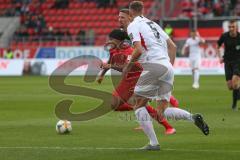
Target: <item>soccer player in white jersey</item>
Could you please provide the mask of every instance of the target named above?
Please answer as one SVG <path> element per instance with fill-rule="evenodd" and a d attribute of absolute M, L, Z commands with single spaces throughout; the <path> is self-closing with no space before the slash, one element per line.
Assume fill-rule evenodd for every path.
<path fill-rule="evenodd" d="M 202 43 L 205 43 L 205 40 L 199 36 L 198 32 L 197 32 L 194 30 L 192 30 L 190 34 L 191 36 L 191 37 L 187 39 L 184 46 L 182 50 L 182 54 L 186 53 L 186 49 L 188 48 L 189 56 L 190 66 L 192 70 L 193 82 L 192 88 L 197 89 L 199 88 L 199 80 L 200 76 L 199 71 L 201 60 L 201 49 L 199 45 Z"/>
<path fill-rule="evenodd" d="M 129 6 L 131 17 L 132 15 L 133 21 L 129 25 L 127 29 L 129 37 L 130 37 L 134 47 L 133 53 L 129 63 L 123 70 L 123 76 L 127 76 L 128 71 L 129 71 L 136 61 L 140 62 L 143 68 L 143 72 L 142 72 L 134 90 L 134 95 L 136 99 L 136 103 L 134 107 L 135 113 L 137 120 L 142 127 L 144 132 L 150 140 L 150 143 L 142 148 L 140 149 L 147 150 L 160 150 L 160 146 L 153 127 L 150 115 L 145 108 L 149 99 L 155 99 L 158 105 L 157 109 L 159 118 L 165 117 L 171 119 L 178 120 L 182 119 L 191 121 L 195 123 L 197 127 L 199 127 L 205 135 L 209 135 L 209 129 L 207 125 L 200 114 L 192 114 L 184 110 L 177 108 L 168 107 L 169 99 L 171 95 L 171 91 L 173 87 L 173 81 L 174 77 L 172 63 L 173 65 L 176 53 L 176 47 L 172 40 L 166 34 L 159 25 L 143 16 L 143 2 L 139 1 L 132 1 Z"/>

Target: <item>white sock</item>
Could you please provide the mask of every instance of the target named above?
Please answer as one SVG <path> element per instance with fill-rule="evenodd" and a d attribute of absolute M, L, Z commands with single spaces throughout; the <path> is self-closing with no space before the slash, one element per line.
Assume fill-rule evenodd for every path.
<path fill-rule="evenodd" d="M 154 146 L 159 144 L 159 143 L 156 136 L 153 126 L 150 115 L 149 114 L 145 107 L 142 107 L 135 110 L 135 114 L 137 118 L 137 120 L 143 129 L 145 134 L 147 135 L 150 141 L 150 144 Z"/>
<path fill-rule="evenodd" d="M 186 120 L 193 121 L 192 116 L 192 114 L 185 110 L 177 108 L 169 107 L 167 108 L 166 108 L 164 112 L 164 116 L 168 119 L 177 120 Z"/>
<path fill-rule="evenodd" d="M 197 69 L 195 70 L 194 71 L 194 84 L 199 84 L 199 76 L 200 78 L 199 70 Z"/>

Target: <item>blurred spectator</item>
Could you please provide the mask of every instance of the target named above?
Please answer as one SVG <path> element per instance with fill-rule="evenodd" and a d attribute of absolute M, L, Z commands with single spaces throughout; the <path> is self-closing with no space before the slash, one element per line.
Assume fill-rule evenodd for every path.
<path fill-rule="evenodd" d="M 21 8 L 21 12 L 22 14 L 25 13 L 29 13 L 29 5 L 26 3 L 24 3 Z"/>
<path fill-rule="evenodd" d="M 219 3 L 215 3 L 213 7 L 213 12 L 215 16 L 221 16 L 223 13 L 223 9 L 221 4 Z"/>
<path fill-rule="evenodd" d="M 80 30 L 77 35 L 76 40 L 77 41 L 81 42 L 80 43 L 80 45 L 86 45 L 86 32 L 84 30 Z"/>
<path fill-rule="evenodd" d="M 210 0 L 208 1 L 204 0 L 200 0 L 198 3 L 198 11 L 199 11 L 198 15 L 203 16 L 207 15 L 210 11 L 210 8 L 212 8 L 212 4 Z"/>
<path fill-rule="evenodd" d="M 7 9 L 4 14 L 4 16 L 11 17 L 11 16 L 15 16 L 16 13 L 14 8 L 9 8 L 11 9 Z"/>
<path fill-rule="evenodd" d="M 104 8 L 115 5 L 116 4 L 116 0 L 96 0 L 97 6 L 99 8 Z"/>
<path fill-rule="evenodd" d="M 197 7 L 198 7 L 197 16 L 202 17 L 210 17 L 208 18 L 215 16 L 228 16 L 233 15 L 233 10 L 236 6 L 236 0 L 230 0 L 232 1 L 226 0 L 198 0 Z M 180 17 L 192 18 L 195 13 L 194 14 L 194 9 L 193 0 L 184 0 L 181 2 L 182 14 L 181 13 Z"/>
<path fill-rule="evenodd" d="M 48 29 L 47 34 L 46 32 L 44 36 L 46 41 L 52 41 L 56 40 L 55 37 L 54 31 L 53 27 L 50 26 Z"/>
<path fill-rule="evenodd" d="M 61 41 L 71 41 L 72 39 L 70 32 L 69 33 L 68 29 L 65 29 L 63 32 L 63 34 L 61 38 Z"/>
<path fill-rule="evenodd" d="M 19 16 L 21 12 L 21 9 L 22 3 L 19 2 L 15 4 L 15 15 Z"/>
<path fill-rule="evenodd" d="M 31 16 L 29 15 L 27 15 L 23 18 L 25 19 L 24 22 L 24 26 L 28 28 L 30 26 L 31 20 Z"/>
<path fill-rule="evenodd" d="M 63 9 L 68 8 L 69 4 L 69 0 L 55 0 L 55 2 L 52 8 L 61 9 Z"/>
<path fill-rule="evenodd" d="M 193 5 L 193 4 L 191 0 L 184 0 L 181 2 L 182 14 L 181 16 L 184 17 L 192 17 Z"/>
<path fill-rule="evenodd" d="M 93 29 L 91 29 L 87 31 L 86 35 L 87 45 L 94 45 L 95 43 L 95 33 Z"/>
<path fill-rule="evenodd" d="M 42 15 L 38 15 L 36 19 L 36 23 L 37 27 L 36 28 L 37 32 L 41 32 L 43 28 L 47 27 L 46 26 L 46 23 L 44 17 Z"/>
<path fill-rule="evenodd" d="M 8 48 L 5 53 L 4 58 L 7 59 L 13 59 L 13 53 L 11 49 L 9 48 Z"/>
<path fill-rule="evenodd" d="M 37 28 L 37 17 L 35 16 L 29 16 L 29 18 L 27 26 L 29 28 L 35 28 L 33 29 Z"/>
<path fill-rule="evenodd" d="M 16 32 L 16 36 L 13 38 L 17 41 L 23 41 L 28 40 L 29 36 L 28 32 L 27 31 L 26 27 L 22 26 L 19 30 L 19 31 Z"/>
<path fill-rule="evenodd" d="M 169 25 L 168 23 L 164 29 L 165 32 L 171 39 L 173 35 L 173 29 L 170 24 Z"/>
<path fill-rule="evenodd" d="M 57 41 L 61 41 L 62 39 L 63 34 L 64 35 L 62 31 L 60 29 L 56 29 L 55 35 L 57 40 Z"/>

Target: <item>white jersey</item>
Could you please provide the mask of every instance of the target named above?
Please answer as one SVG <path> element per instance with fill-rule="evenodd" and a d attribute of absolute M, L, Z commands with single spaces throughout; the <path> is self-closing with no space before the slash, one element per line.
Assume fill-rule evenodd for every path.
<path fill-rule="evenodd" d="M 188 38 L 185 44 L 185 47 L 189 47 L 189 58 L 193 59 L 197 58 L 201 58 L 201 49 L 199 45 L 201 41 L 199 37 L 194 38 L 196 39 L 190 38 Z"/>
<path fill-rule="evenodd" d="M 134 18 L 133 22 L 130 23 L 127 29 L 128 33 L 129 36 L 132 42 L 132 43 L 137 42 L 141 42 L 143 49 L 143 53 L 139 59 L 139 62 L 142 63 L 146 62 L 159 63 L 159 60 L 167 59 L 169 62 L 168 49 L 166 40 L 170 38 L 169 37 L 162 29 L 159 25 L 152 21 L 142 16 L 139 16 Z"/>

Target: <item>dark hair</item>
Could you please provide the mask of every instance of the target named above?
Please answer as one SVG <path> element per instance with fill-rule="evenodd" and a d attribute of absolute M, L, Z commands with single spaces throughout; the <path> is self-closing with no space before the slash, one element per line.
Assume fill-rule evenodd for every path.
<path fill-rule="evenodd" d="M 132 1 L 129 6 L 129 8 L 133 10 L 138 13 L 141 13 L 143 11 L 144 5 L 142 1 Z"/>
<path fill-rule="evenodd" d="M 129 15 L 129 9 L 125 8 L 122 9 L 118 12 L 121 12 Z"/>
<path fill-rule="evenodd" d="M 233 19 L 228 22 L 231 24 L 236 23 L 238 21 L 234 19 Z"/>
<path fill-rule="evenodd" d="M 120 29 L 115 29 L 111 31 L 109 35 L 109 39 L 110 38 L 116 39 L 122 41 L 126 39 L 128 39 L 128 35 L 124 30 Z"/>

